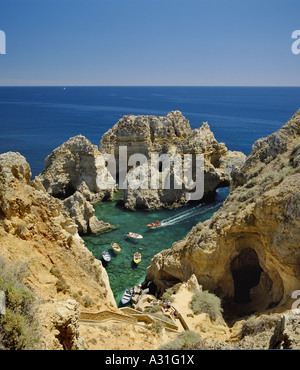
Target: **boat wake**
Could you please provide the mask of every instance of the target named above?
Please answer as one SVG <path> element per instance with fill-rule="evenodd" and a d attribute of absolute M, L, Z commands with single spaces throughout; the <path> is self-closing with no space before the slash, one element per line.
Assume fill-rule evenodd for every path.
<path fill-rule="evenodd" d="M 222 203 L 223 202 L 221 202 L 209 207 L 205 207 L 204 209 L 201 209 L 202 206 L 206 206 L 203 204 L 201 204 L 197 206 L 190 209 L 184 211 L 178 214 L 168 218 L 161 221 L 161 227 L 165 227 L 177 224 L 177 223 L 181 223 L 193 217 L 202 215 L 203 214 L 214 209 L 219 207 Z"/>

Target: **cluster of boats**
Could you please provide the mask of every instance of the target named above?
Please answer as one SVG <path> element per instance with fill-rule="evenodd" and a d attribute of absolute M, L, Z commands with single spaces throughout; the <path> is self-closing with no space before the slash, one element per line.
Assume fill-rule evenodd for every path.
<path fill-rule="evenodd" d="M 141 235 L 136 233 L 130 232 L 128 232 L 126 236 L 135 239 L 141 239 L 144 237 Z M 138 264 L 141 260 L 141 254 L 138 252 L 136 252 L 133 257 L 133 259 L 134 263 Z M 105 251 L 103 251 L 102 256 L 104 261 L 109 262 L 111 259 L 109 252 Z M 111 243 L 112 248 L 114 251 L 115 252 L 119 253 L 121 250 L 120 246 L 116 243 Z M 146 226 L 149 228 L 154 228 L 159 227 L 162 225 L 161 224 L 158 220 L 157 222 L 151 223 Z"/>
<path fill-rule="evenodd" d="M 111 256 L 109 252 L 103 250 L 102 257 L 105 262 L 109 262 L 111 260 Z M 136 252 L 133 257 L 133 262 L 137 264 L 140 262 L 141 262 L 141 253 L 137 252 Z M 120 246 L 116 243 L 111 243 L 111 246 L 114 251 L 118 253 L 122 250 L 121 249 Z"/>
<path fill-rule="evenodd" d="M 121 300 L 122 304 L 126 304 L 126 303 L 130 302 L 131 299 L 134 292 L 133 288 L 129 288 L 131 289 L 126 289 L 123 295 Z M 127 232 L 127 237 L 135 239 L 143 239 L 143 236 L 139 234 L 131 232 Z M 133 256 L 133 261 L 136 265 L 137 264 L 141 262 L 141 253 L 137 252 L 135 252 Z M 111 256 L 108 251 L 103 251 L 102 256 L 104 261 L 108 262 L 111 260 Z M 119 253 L 121 250 L 120 246 L 116 243 L 111 243 L 111 246 L 114 252 Z M 147 225 L 148 228 L 153 228 L 160 227 L 161 223 L 159 221 L 148 224 Z"/>

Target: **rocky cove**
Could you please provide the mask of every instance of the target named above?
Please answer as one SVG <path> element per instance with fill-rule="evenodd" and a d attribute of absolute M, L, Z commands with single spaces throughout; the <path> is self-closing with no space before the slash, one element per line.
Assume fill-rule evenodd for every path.
<path fill-rule="evenodd" d="M 123 116 L 102 138 L 99 147 L 93 145 L 82 135 L 75 136 L 56 149 L 46 158 L 44 171 L 32 181 L 29 165 L 24 157 L 12 152 L 0 155 L 0 238 L 1 255 L 7 262 L 22 261 L 29 265 L 26 283 L 38 297 L 41 318 L 45 318 L 50 311 L 52 319 L 42 320 L 44 340 L 48 349 L 71 348 L 82 348 L 84 340 L 97 347 L 93 338 L 98 338 L 98 347 L 107 348 L 104 340 L 100 344 L 96 328 L 80 330 L 79 310 L 119 312 L 112 293 L 106 271 L 101 262 L 85 247 L 81 236 L 90 233 L 108 232 L 115 226 L 101 221 L 101 215 L 95 216 L 95 204 L 113 199 L 118 187 L 107 189 L 99 188 L 99 177 L 110 177 L 105 161 L 105 154 L 112 154 L 119 164 L 119 145 L 127 147 L 127 161 L 134 153 L 168 155 L 202 154 L 204 158 L 204 200 L 212 200 L 218 187 L 230 186 L 230 193 L 223 205 L 211 218 L 199 223 L 181 240 L 174 243 L 172 247 L 156 254 L 147 270 L 146 282 L 154 283 L 160 295 L 180 282 L 184 286 L 176 294 L 189 296 L 190 289 L 184 285 L 193 276 L 200 289 L 210 292 L 221 298 L 225 317 L 236 318 L 252 314 L 267 315 L 274 314 L 268 325 L 269 336 L 261 339 L 260 346 L 266 346 L 278 320 L 278 312 L 290 315 L 287 324 L 293 347 L 299 347 L 299 336 L 294 328 L 299 318 L 290 313 L 292 292 L 300 288 L 299 263 L 299 235 L 300 193 L 299 156 L 300 110 L 277 132 L 254 143 L 251 154 L 247 158 L 243 153 L 228 151 L 225 144 L 217 142 L 207 122 L 197 129 L 192 130 L 187 119 L 177 110 L 165 116 Z M 154 210 L 163 207 L 178 207 L 186 204 L 184 180 L 181 189 L 125 189 L 122 205 L 128 209 Z M 226 322 L 215 322 L 206 317 L 199 319 L 189 320 L 189 326 L 202 335 L 212 348 L 227 346 L 236 348 L 236 334 L 244 348 L 253 346 L 261 332 L 254 329 L 251 338 L 238 337 L 238 326 L 231 333 Z M 154 340 L 146 347 L 153 349 L 175 336 L 164 331 L 163 339 L 152 333 Z M 144 334 L 133 326 L 131 348 L 138 348 L 138 342 Z M 115 324 L 108 326 L 106 338 L 117 338 Z M 158 167 L 155 174 L 159 178 L 163 175 Z M 65 331 L 66 322 L 71 322 L 70 327 Z M 119 333 L 123 330 L 120 323 Z M 260 321 L 257 317 L 257 328 Z"/>

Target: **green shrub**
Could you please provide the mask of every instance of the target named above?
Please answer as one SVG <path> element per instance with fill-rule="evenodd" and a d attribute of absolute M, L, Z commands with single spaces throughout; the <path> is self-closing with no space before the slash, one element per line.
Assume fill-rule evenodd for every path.
<path fill-rule="evenodd" d="M 244 338 L 245 336 L 252 335 L 256 333 L 257 321 L 255 317 L 254 316 L 250 316 L 246 321 L 245 320 L 242 326 L 241 333 L 240 331 L 241 338 Z"/>
<path fill-rule="evenodd" d="M 266 173 L 264 179 L 263 177 L 263 182 L 272 181 L 274 179 L 275 175 L 274 173 L 270 171 L 271 172 L 268 172 Z"/>
<path fill-rule="evenodd" d="M 162 310 L 160 306 L 159 305 L 155 305 L 151 307 L 146 307 L 145 310 L 145 312 L 149 313 L 153 313 L 162 312 Z"/>
<path fill-rule="evenodd" d="M 170 318 L 166 316 L 161 313 L 152 313 L 151 315 L 164 321 L 174 325 L 174 322 Z"/>
<path fill-rule="evenodd" d="M 258 178 L 254 177 L 250 179 L 245 185 L 246 188 L 250 188 L 254 187 L 257 183 L 257 179 Z"/>
<path fill-rule="evenodd" d="M 181 286 L 182 284 L 183 283 L 178 283 L 173 286 L 167 289 L 166 290 L 162 296 L 163 301 L 164 300 L 168 300 L 172 303 L 174 300 L 173 294 L 176 294 Z"/>
<path fill-rule="evenodd" d="M 0 256 L 0 290 L 4 292 L 6 300 L 5 299 L 6 307 L 5 314 L 0 315 L 0 348 L 12 350 L 37 349 L 39 347 L 40 329 L 36 313 L 36 298 L 33 292 L 23 284 L 23 280 L 27 271 L 25 265 L 17 265 L 9 266 Z"/>
<path fill-rule="evenodd" d="M 181 286 L 182 284 L 183 283 L 178 283 L 173 286 L 167 289 L 166 290 L 162 296 L 162 299 L 165 300 L 169 300 L 171 303 L 175 301 L 174 300 L 173 294 L 176 294 Z"/>
<path fill-rule="evenodd" d="M 82 300 L 85 307 L 89 307 L 93 305 L 94 301 L 93 300 L 90 296 L 87 295 L 83 297 Z"/>
<path fill-rule="evenodd" d="M 186 350 L 193 349 L 197 348 L 201 340 L 201 336 L 193 331 L 186 331 L 179 334 L 179 335 L 176 339 L 159 347 L 158 349 L 161 350 Z"/>
<path fill-rule="evenodd" d="M 162 299 L 163 301 L 166 300 L 170 301 L 171 303 L 174 302 L 174 297 L 172 296 L 173 294 L 168 288 L 165 293 L 162 295 Z"/>
<path fill-rule="evenodd" d="M 216 295 L 212 294 L 207 291 L 203 291 L 197 293 L 193 295 L 192 300 L 192 307 L 194 314 L 207 313 L 212 320 L 216 320 L 218 318 L 222 317 L 222 314 L 223 310 L 221 306 L 221 301 Z"/>
<path fill-rule="evenodd" d="M 152 329 L 155 333 L 160 334 L 162 331 L 164 327 L 164 324 L 162 322 L 158 321 L 154 321 L 151 325 Z"/>
<path fill-rule="evenodd" d="M 58 279 L 56 282 L 56 286 L 57 292 L 61 292 L 65 293 L 70 291 L 70 287 L 62 275 L 59 269 L 54 267 L 51 267 L 50 272 L 53 275 Z"/>
<path fill-rule="evenodd" d="M 271 329 L 274 330 L 274 328 L 277 323 L 277 318 L 272 316 L 268 317 L 267 316 L 262 318 L 257 317 L 253 316 L 251 316 L 246 320 L 244 321 L 241 329 L 240 334 L 241 339 L 242 339 L 246 336 L 253 336 Z"/>

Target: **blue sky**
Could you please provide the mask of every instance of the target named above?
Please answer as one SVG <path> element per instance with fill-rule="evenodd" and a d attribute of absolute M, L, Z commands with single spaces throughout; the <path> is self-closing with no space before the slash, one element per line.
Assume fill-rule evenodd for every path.
<path fill-rule="evenodd" d="M 254 85 L 271 86 L 300 86 L 300 54 L 294 55 L 291 51 L 292 41 L 291 37 L 293 30 L 300 30 L 300 0 L 0 0 L 0 29 L 6 33 L 6 55 L 0 55 L 0 85 L 172 85 L 199 86 L 203 85 L 248 86 Z"/>

